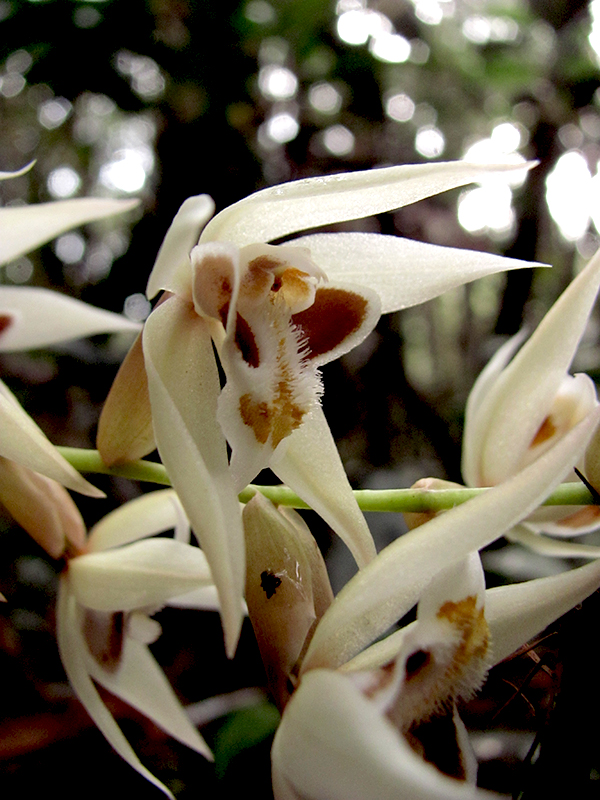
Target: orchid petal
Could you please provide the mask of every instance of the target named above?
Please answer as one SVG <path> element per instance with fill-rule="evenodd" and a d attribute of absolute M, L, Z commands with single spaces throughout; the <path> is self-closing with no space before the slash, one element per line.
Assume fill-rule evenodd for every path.
<path fill-rule="evenodd" d="M 508 339 L 493 355 L 479 375 L 468 396 L 465 413 L 465 422 L 463 434 L 461 471 L 467 486 L 480 486 L 481 467 L 480 463 L 481 451 L 481 445 L 487 434 L 488 417 L 480 413 L 481 405 L 489 394 L 493 392 L 493 388 L 499 376 L 528 335 L 526 330 L 521 330 L 518 334 Z"/>
<path fill-rule="evenodd" d="M 174 800 L 172 793 L 142 765 L 97 691 L 88 673 L 86 665 L 86 645 L 80 632 L 80 620 L 75 598 L 69 591 L 68 578 L 62 578 L 59 589 L 57 605 L 57 638 L 62 662 L 71 685 L 94 722 L 108 741 L 121 757 L 140 774 L 160 789 L 170 798 Z"/>
<path fill-rule="evenodd" d="M 212 576 L 203 552 L 198 548 L 169 539 L 155 538 L 135 542 L 118 548 L 81 555 L 69 562 L 69 578 L 72 590 L 78 602 L 88 608 L 100 611 L 125 611 L 162 606 L 171 598 L 201 586 L 212 584 Z"/>
<path fill-rule="evenodd" d="M 217 400 L 220 389 L 218 373 L 211 342 L 209 324 L 194 313 L 192 305 L 172 296 L 154 311 L 146 323 L 144 331 L 144 349 L 157 443 L 161 457 L 210 565 L 220 598 L 227 651 L 233 653 L 242 621 L 241 606 L 245 574 L 243 534 L 239 504 L 229 475 L 225 439 L 215 423 Z"/>
<path fill-rule="evenodd" d="M 493 173 L 515 171 L 515 164 L 484 165 L 456 162 L 407 165 L 306 179 L 267 188 L 255 193 L 220 212 L 206 227 L 201 236 L 201 241 L 229 241 L 241 246 L 261 242 L 267 242 L 301 230 L 342 221 L 357 219 L 399 208 L 436 194 L 476 181 Z M 519 165 L 519 171 L 533 167 L 533 163 Z"/>
<path fill-rule="evenodd" d="M 171 489 L 164 489 L 145 494 L 124 504 L 101 519 L 91 530 L 88 539 L 88 552 L 95 552 L 130 543 L 142 538 L 149 537 L 176 527 L 179 522 L 180 503 L 175 491 Z"/>
<path fill-rule="evenodd" d="M 53 558 L 60 558 L 69 542 L 76 550 L 83 549 L 85 542 L 85 527 L 77 507 L 66 490 L 56 482 L 15 462 L 0 458 L 0 501 L 14 518 L 45 551 Z"/>
<path fill-rule="evenodd" d="M 150 300 L 162 289 L 181 294 L 189 299 L 190 267 L 190 252 L 197 243 L 201 230 L 214 212 L 214 203 L 208 195 L 199 195 L 186 199 L 171 223 L 158 254 L 147 284 L 147 295 Z"/>
<path fill-rule="evenodd" d="M 382 551 L 379 556 L 349 581 L 321 620 L 304 660 L 303 671 L 322 666 L 337 667 L 373 641 L 413 606 L 434 573 L 493 541 L 515 525 L 537 507 L 562 479 L 570 465 L 578 460 L 592 435 L 598 416 L 597 412 L 588 416 L 531 465 L 512 478 L 460 506 L 450 510 L 401 537 Z"/>
<path fill-rule="evenodd" d="M 92 336 L 101 333 L 140 331 L 140 325 L 129 320 L 124 316 L 97 308 L 57 292 L 41 288 L 27 287 L 9 287 L 1 286 L 0 291 L 0 352 L 16 351 L 49 346 L 69 339 Z"/>
<path fill-rule="evenodd" d="M 64 459 L 46 437 L 41 430 L 17 402 L 5 385 L 0 384 L 0 456 L 13 461 L 56 481 L 61 484 L 82 494 L 92 497 L 104 497 L 104 493 L 89 483 Z"/>
<path fill-rule="evenodd" d="M 547 626 L 592 594 L 600 585 L 600 561 L 596 560 L 587 565 L 555 575 L 492 589 L 486 591 L 486 617 L 492 634 L 494 663 L 498 663 L 535 636 Z"/>
<path fill-rule="evenodd" d="M 220 611 L 220 605 L 216 586 L 212 585 L 199 588 L 178 596 L 169 599 L 167 605 L 171 607 L 195 609 L 209 611 Z M 247 615 L 247 609 L 244 602 L 242 605 L 242 613 Z"/>
<path fill-rule="evenodd" d="M 566 558 L 600 558 L 600 547 L 598 546 L 575 543 L 553 538 L 534 532 L 523 524 L 512 529 L 505 537 L 511 541 L 518 543 L 535 552 L 546 556 Z"/>
<path fill-rule="evenodd" d="M 494 485 L 515 472 L 548 415 L 566 374 L 585 329 L 600 284 L 600 252 L 573 281 L 546 315 L 534 333 L 499 376 L 493 388 L 481 402 L 477 412 L 480 418 L 478 428 L 486 431 L 485 439 L 479 443 L 480 457 L 480 474 L 487 485 Z M 467 415 L 466 427 L 471 423 Z"/>
<path fill-rule="evenodd" d="M 387 313 L 423 303 L 455 287 L 484 276 L 511 269 L 528 268 L 539 265 L 482 252 L 435 245 L 388 235 L 352 232 L 307 235 L 293 241 L 294 246 L 304 246 L 310 248 L 311 258 L 323 268 L 331 281 L 346 281 L 367 286 L 377 292 L 382 302 L 382 313 Z"/>
<path fill-rule="evenodd" d="M 321 407 L 316 407 L 305 419 L 302 425 L 280 444 L 270 463 L 270 467 L 280 480 L 292 488 L 311 508 L 315 510 L 340 537 L 348 547 L 360 568 L 372 560 L 376 552 L 373 540 L 364 517 L 353 494 L 328 425 Z"/>
<path fill-rule="evenodd" d="M 104 404 L 98 424 L 97 447 L 105 464 L 111 466 L 144 457 L 156 448 L 142 342 L 141 332 L 132 345 L 120 367 Z"/>
<path fill-rule="evenodd" d="M 137 206 L 138 200 L 122 200 L 99 198 L 79 198 L 25 206 L 4 208 L 0 209 L 0 264 L 7 263 L 51 240 L 70 229 L 100 219 L 123 213 Z"/>
<path fill-rule="evenodd" d="M 90 654 L 86 658 L 89 674 L 110 692 L 146 716 L 168 734 L 212 761 L 212 753 L 203 739 L 188 718 L 181 704 L 167 679 L 146 645 L 130 637 L 126 637 L 117 670 L 105 670 Z"/>
<path fill-rule="evenodd" d="M 16 171 L 8 172 L 4 171 L 0 172 L 0 181 L 7 180 L 21 176 L 29 172 L 36 162 L 33 160 L 22 168 Z"/>
<path fill-rule="evenodd" d="M 287 706 L 273 744 L 272 752 L 274 800 L 397 800 L 404 797 L 413 800 L 465 800 L 493 796 L 470 785 L 445 776 L 414 752 L 374 704 L 365 697 L 347 676 L 328 670 L 315 670 L 306 675 Z"/>

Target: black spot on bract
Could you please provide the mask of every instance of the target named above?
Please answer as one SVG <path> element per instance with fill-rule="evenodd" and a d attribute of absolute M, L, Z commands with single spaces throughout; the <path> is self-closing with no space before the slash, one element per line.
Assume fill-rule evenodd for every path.
<path fill-rule="evenodd" d="M 269 571 L 263 571 L 261 574 L 261 587 L 265 593 L 268 600 L 275 595 L 277 589 L 281 584 L 281 578 Z"/>

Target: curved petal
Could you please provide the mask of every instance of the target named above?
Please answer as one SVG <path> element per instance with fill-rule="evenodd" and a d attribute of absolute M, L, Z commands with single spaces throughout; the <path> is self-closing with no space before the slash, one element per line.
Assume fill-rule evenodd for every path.
<path fill-rule="evenodd" d="M 497 350 L 479 375 L 468 396 L 465 412 L 465 419 L 463 435 L 461 471 L 467 486 L 475 487 L 480 485 L 481 467 L 481 448 L 487 432 L 488 416 L 480 412 L 481 407 L 487 396 L 492 392 L 498 377 L 527 337 L 527 331 L 523 329 L 517 334 L 509 339 Z"/>
<path fill-rule="evenodd" d="M 156 449 L 146 371 L 142 343 L 142 334 L 140 333 L 129 350 L 118 371 L 103 407 L 98 424 L 97 447 L 105 464 L 111 466 L 144 457 Z"/>
<path fill-rule="evenodd" d="M 479 444 L 481 455 L 481 474 L 487 485 L 494 485 L 515 472 L 550 411 L 568 370 L 587 323 L 600 284 L 600 252 L 572 282 L 546 315 L 534 333 L 499 376 L 493 388 L 481 402 L 478 412 L 486 431 L 485 439 Z"/>
<path fill-rule="evenodd" d="M 80 513 L 67 491 L 58 483 L 17 463 L 0 458 L 0 501 L 14 518 L 47 553 L 54 558 L 60 558 L 69 542 L 76 550 L 82 550 L 85 544 L 85 527 Z"/>
<path fill-rule="evenodd" d="M 60 582 L 57 605 L 57 637 L 61 660 L 72 687 L 94 722 L 111 745 L 123 759 L 139 773 L 165 793 L 170 799 L 175 800 L 170 791 L 143 766 L 122 733 L 115 720 L 102 700 L 88 673 L 86 663 L 86 646 L 80 631 L 80 620 L 75 599 L 69 591 L 68 579 L 63 577 Z"/>
<path fill-rule="evenodd" d="M 0 208 L 0 264 L 7 263 L 47 242 L 70 229 L 93 221 L 125 212 L 138 205 L 138 200 L 122 200 L 99 198 L 80 198 L 33 205 L 5 208 Z"/>
<path fill-rule="evenodd" d="M 0 290 L 0 351 L 2 352 L 44 347 L 70 339 L 90 336 L 98 334 L 125 331 L 138 332 L 142 326 L 129 320 L 124 316 L 97 308 L 57 292 L 42 288 L 26 287 L 10 287 L 2 286 Z"/>
<path fill-rule="evenodd" d="M 515 164 L 483 165 L 458 161 L 406 165 L 305 179 L 264 189 L 221 211 L 206 227 L 201 236 L 201 241 L 229 241 L 241 246 L 259 242 L 267 242 L 301 230 L 347 220 L 358 219 L 405 206 L 427 197 L 476 181 L 492 173 L 516 170 Z M 531 163 L 518 165 L 519 172 L 535 165 Z"/>
<path fill-rule="evenodd" d="M 195 314 L 192 305 L 174 296 L 153 311 L 146 323 L 144 331 L 144 350 L 157 445 L 163 461 L 196 535 L 209 562 L 220 597 L 227 650 L 233 654 L 242 622 L 241 604 L 245 575 L 244 542 L 239 503 L 229 475 L 225 440 L 216 420 L 217 399 L 220 391 L 219 378 L 211 341 L 209 324 Z"/>
<path fill-rule="evenodd" d="M 440 246 L 389 235 L 353 232 L 308 235 L 292 241 L 294 245 L 310 248 L 311 258 L 322 267 L 331 281 L 346 281 L 367 286 L 377 292 L 382 302 L 382 313 L 387 313 L 422 303 L 450 289 L 489 274 L 511 269 L 526 268 L 540 265 L 483 252 Z"/>
<path fill-rule="evenodd" d="M 322 666 L 334 667 L 343 663 L 373 641 L 412 607 L 433 575 L 441 569 L 493 541 L 521 520 L 546 497 L 561 480 L 570 464 L 578 460 L 593 432 L 599 413 L 595 413 L 574 428 L 533 464 L 502 484 L 439 516 L 401 537 L 382 551 L 379 556 L 349 581 L 319 623 L 303 663 L 303 671 Z"/>
<path fill-rule="evenodd" d="M 21 176 L 22 175 L 27 173 L 35 164 L 35 159 L 28 164 L 19 170 L 12 172 L 6 172 L 4 171 L 0 172 L 0 180 L 6 180 Z"/>
<path fill-rule="evenodd" d="M 78 602 L 85 607 L 100 611 L 126 611 L 162 606 L 170 599 L 199 587 L 213 583 L 211 573 L 205 556 L 199 548 L 164 538 L 155 538 L 135 542 L 119 548 L 82 555 L 69 560 L 69 580 L 74 594 Z"/>
<path fill-rule="evenodd" d="M 375 705 L 365 697 L 347 676 L 328 670 L 316 670 L 306 675 L 287 706 L 275 738 L 272 751 L 274 800 L 397 800 L 402 797 L 414 800 L 464 800 L 494 796 L 444 775 L 414 752 Z"/>
<path fill-rule="evenodd" d="M 180 520 L 180 504 L 175 491 L 171 488 L 152 492 L 125 503 L 99 521 L 90 532 L 87 543 L 89 552 L 95 552 L 130 543 L 175 528 Z"/>
<path fill-rule="evenodd" d="M 180 208 L 169 228 L 161 246 L 147 284 L 147 295 L 150 300 L 162 289 L 186 296 L 190 293 L 191 274 L 190 269 L 190 252 L 197 243 L 200 232 L 214 212 L 214 203 L 208 195 L 198 195 L 186 199 Z"/>
<path fill-rule="evenodd" d="M 598 546 L 575 543 L 549 537 L 532 531 L 525 525 L 519 525 L 506 534 L 507 539 L 520 544 L 535 552 L 548 556 L 566 558 L 600 558 L 600 547 Z"/>
<path fill-rule="evenodd" d="M 0 384 L 0 456 L 6 458 L 56 481 L 61 484 L 82 494 L 92 497 L 104 497 L 104 493 L 89 483 L 66 461 L 22 408 L 4 384 Z"/>
<path fill-rule="evenodd" d="M 536 635 L 555 620 L 580 603 L 600 586 L 600 561 L 596 560 L 590 564 L 552 576 L 527 581 L 523 583 L 489 589 L 486 593 L 486 617 L 492 634 L 494 663 L 498 663 Z"/>
<path fill-rule="evenodd" d="M 212 753 L 205 742 L 191 722 L 162 670 L 150 652 L 147 646 L 130 637 L 126 637 L 117 670 L 103 669 L 90 653 L 86 659 L 90 675 L 109 691 L 146 716 L 168 734 L 212 761 Z"/>
<path fill-rule="evenodd" d="M 330 430 L 320 405 L 312 410 L 301 426 L 282 442 L 271 459 L 270 467 L 280 480 L 289 486 L 313 509 L 326 521 L 348 547 L 360 568 L 374 558 L 376 552 L 374 543 L 363 514 L 359 508 L 350 486 Z"/>

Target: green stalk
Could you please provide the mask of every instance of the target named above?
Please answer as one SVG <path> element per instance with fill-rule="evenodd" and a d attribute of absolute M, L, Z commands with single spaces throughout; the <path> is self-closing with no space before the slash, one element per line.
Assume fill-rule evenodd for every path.
<path fill-rule="evenodd" d="M 437 511 L 451 508 L 487 490 L 483 488 L 455 488 L 439 490 L 419 489 L 354 490 L 360 508 L 364 511 L 395 512 L 418 512 Z M 113 467 L 107 467 L 97 451 L 66 447 L 59 447 L 60 454 L 77 470 L 84 473 L 97 473 L 123 477 L 140 481 L 169 486 L 170 482 L 167 472 L 162 464 L 145 460 L 140 460 Z M 279 505 L 301 508 L 309 508 L 292 490 L 285 486 L 264 486 L 250 485 L 239 494 L 240 501 L 245 503 L 258 491 Z M 560 485 L 545 502 L 544 505 L 585 505 L 594 504 L 594 499 L 583 483 L 573 482 Z"/>

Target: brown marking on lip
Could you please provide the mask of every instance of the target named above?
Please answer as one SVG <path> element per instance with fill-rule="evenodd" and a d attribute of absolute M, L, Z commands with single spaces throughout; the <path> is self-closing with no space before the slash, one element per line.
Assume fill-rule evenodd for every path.
<path fill-rule="evenodd" d="M 480 660 L 484 658 L 489 648 L 489 628 L 485 617 L 483 608 L 477 610 L 477 597 L 469 596 L 458 602 L 449 601 L 443 604 L 437 612 L 437 618 L 445 619 L 461 632 L 461 640 L 455 652 L 450 671 L 458 674 L 465 667 L 475 660 Z"/>
<path fill-rule="evenodd" d="M 417 650 L 408 657 L 405 664 L 405 674 L 407 682 L 415 678 L 422 673 L 431 662 L 432 658 L 430 652 L 423 650 Z"/>
<path fill-rule="evenodd" d="M 240 413 L 244 424 L 252 429 L 257 440 L 261 444 L 265 444 L 269 437 L 272 425 L 272 410 L 269 405 L 265 401 L 256 402 L 248 392 L 240 397 L 239 404 Z"/>
<path fill-rule="evenodd" d="M 358 294 L 344 289 L 332 287 L 319 287 L 316 291 L 314 303 L 307 309 L 292 316 L 293 323 L 302 329 L 309 349 L 308 358 L 316 358 L 335 349 L 341 342 L 354 333 L 359 330 L 367 314 L 368 302 L 365 298 Z"/>
<path fill-rule="evenodd" d="M 203 312 L 212 317 L 223 320 L 223 310 L 229 303 L 231 299 L 234 274 L 234 267 L 229 257 L 224 255 L 206 255 L 194 269 L 192 292 L 193 296 Z"/>
<path fill-rule="evenodd" d="M 6 330 L 12 326 L 14 319 L 12 315 L 2 313 L 4 314 L 0 314 L 0 335 L 6 331 Z"/>
<path fill-rule="evenodd" d="M 273 271 L 284 264 L 281 260 L 269 255 L 261 255 L 249 262 L 248 266 L 250 270 L 258 270 Z"/>
<path fill-rule="evenodd" d="M 590 505 L 582 508 L 572 514 L 567 516 L 560 520 L 558 524 L 562 527 L 577 529 L 582 526 L 586 526 L 598 521 L 600 517 L 600 506 Z"/>
<path fill-rule="evenodd" d="M 308 408 L 303 408 L 296 402 L 294 394 L 294 377 L 288 364 L 284 357 L 285 351 L 285 339 L 281 339 L 278 344 L 278 356 L 277 360 L 278 376 L 275 393 L 271 402 L 261 401 L 256 401 L 249 392 L 240 397 L 239 406 L 242 421 L 253 430 L 255 437 L 260 444 L 265 444 L 271 436 L 271 447 L 276 448 L 279 443 L 293 432 L 301 423 Z"/>
<path fill-rule="evenodd" d="M 247 321 L 238 313 L 236 319 L 235 342 L 241 354 L 244 361 L 251 367 L 256 368 L 260 365 L 260 356 L 258 347 L 255 337 L 251 328 Z"/>
<path fill-rule="evenodd" d="M 125 630 L 125 618 L 123 612 L 116 612 L 111 614 L 94 611 L 86 608 L 83 623 L 83 634 L 88 648 L 91 654 L 101 667 L 113 673 L 118 668 L 122 653 Z"/>
<path fill-rule="evenodd" d="M 530 443 L 529 448 L 531 449 L 547 441 L 553 437 L 557 430 L 549 415 L 543 421 L 537 432 Z"/>

